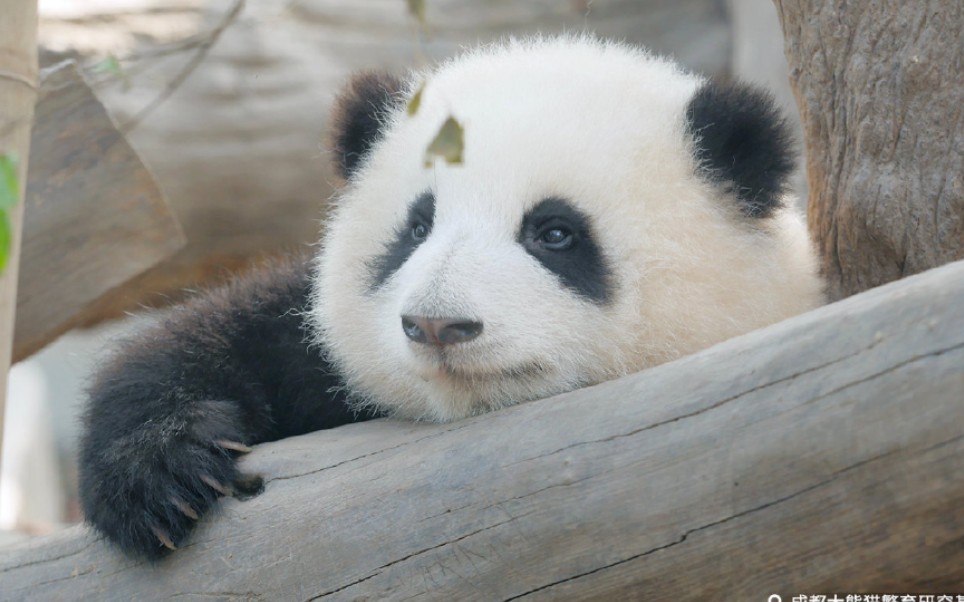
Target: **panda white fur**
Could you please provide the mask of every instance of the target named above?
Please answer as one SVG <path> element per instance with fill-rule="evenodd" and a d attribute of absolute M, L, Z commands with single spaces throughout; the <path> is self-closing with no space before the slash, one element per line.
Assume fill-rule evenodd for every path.
<path fill-rule="evenodd" d="M 587 38 L 555 38 L 506 43 L 476 50 L 406 80 L 372 72 L 355 77 L 335 104 L 332 147 L 346 187 L 337 195 L 317 257 L 293 258 L 172 310 L 158 325 L 125 343 L 92 386 L 81 453 L 81 498 L 89 522 L 129 553 L 155 559 L 185 539 L 195 520 L 226 492 L 257 490 L 261 481 L 238 473 L 233 457 L 251 444 L 383 415 L 438 421 L 452 420 L 635 372 L 815 307 L 822 302 L 822 288 L 804 226 L 783 198 L 793 159 L 786 127 L 766 94 L 740 84 L 714 84 L 640 50 Z M 425 163 L 425 149 L 450 114 L 464 126 L 463 164 Z M 406 102 L 423 83 L 420 106 L 411 117 Z"/>

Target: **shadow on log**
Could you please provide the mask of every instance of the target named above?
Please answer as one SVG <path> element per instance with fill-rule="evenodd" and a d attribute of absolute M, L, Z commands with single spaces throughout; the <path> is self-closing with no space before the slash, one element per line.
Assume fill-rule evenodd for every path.
<path fill-rule="evenodd" d="M 244 502 L 228 500 L 221 516 L 203 520 L 191 543 L 157 566 L 126 560 L 82 527 L 0 552 L 0 592 L 4 599 L 206 599 L 326 600 L 416 597 L 443 600 L 645 599 L 766 600 L 770 594 L 867 593 L 964 592 L 964 261 L 873 290 L 717 346 L 693 356 L 612 382 L 445 426 L 376 421 L 262 445 L 243 462 L 246 470 L 262 472 L 268 482 L 264 494 Z"/>

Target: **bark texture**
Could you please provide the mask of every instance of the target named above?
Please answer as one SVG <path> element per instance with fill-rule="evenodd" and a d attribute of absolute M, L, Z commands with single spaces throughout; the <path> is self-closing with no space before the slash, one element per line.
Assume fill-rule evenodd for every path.
<path fill-rule="evenodd" d="M 810 229 L 819 247 L 833 300 L 964 257 L 964 42 L 964 5 L 958 0 L 860 0 L 776 0 L 784 33 L 791 80 L 802 115 L 807 153 Z"/>
<path fill-rule="evenodd" d="M 767 600 L 772 594 L 905 593 L 964 592 L 964 299 L 964 261 L 851 298 L 630 377 L 445 426 L 377 420 L 259 446 L 241 468 L 265 475 L 266 492 L 246 502 L 228 500 L 221 515 L 203 519 L 191 542 L 157 565 L 129 561 L 81 527 L 0 553 L 0 598 L 51 600 L 369 600 L 418 598 L 430 600 Z"/>

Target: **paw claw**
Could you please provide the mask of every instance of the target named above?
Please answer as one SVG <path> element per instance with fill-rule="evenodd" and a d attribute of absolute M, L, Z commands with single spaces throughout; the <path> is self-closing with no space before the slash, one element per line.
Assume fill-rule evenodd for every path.
<path fill-rule="evenodd" d="M 177 549 L 177 548 L 172 541 L 166 532 L 162 529 L 158 527 L 152 527 L 153 532 L 160 542 L 165 547 L 173 551 Z"/>
<path fill-rule="evenodd" d="M 185 515 L 194 520 L 198 520 L 199 516 L 197 512 L 187 503 L 180 499 L 172 496 L 171 501 L 180 512 Z"/>
<path fill-rule="evenodd" d="M 224 496 L 228 496 L 231 495 L 232 491 L 230 488 L 222 484 L 212 477 L 208 475 L 200 475 L 200 480 L 219 493 Z"/>
<path fill-rule="evenodd" d="M 249 499 L 258 495 L 264 491 L 264 480 L 260 475 L 254 474 L 245 474 L 241 473 L 233 483 L 236 499 L 243 500 Z"/>
<path fill-rule="evenodd" d="M 226 439 L 219 439 L 214 442 L 220 447 L 229 450 L 244 454 L 251 452 L 252 448 L 240 442 Z"/>

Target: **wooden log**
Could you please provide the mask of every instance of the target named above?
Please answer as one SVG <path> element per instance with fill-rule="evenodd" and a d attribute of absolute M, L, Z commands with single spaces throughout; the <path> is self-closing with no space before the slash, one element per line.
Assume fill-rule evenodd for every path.
<path fill-rule="evenodd" d="M 0 113 L 0 154 L 17 160 L 17 186 L 19 198 L 14 206 L 8 209 L 6 216 L 10 246 L 5 267 L 0 275 L 0 450 L 2 450 L 3 419 L 7 386 L 7 377 L 11 361 L 14 334 L 18 276 L 22 234 L 24 185 L 26 180 L 30 143 L 31 126 L 37 94 L 37 0 L 0 0 Z"/>
<path fill-rule="evenodd" d="M 964 592 L 964 302 L 964 262 L 955 263 L 843 301 L 713 347 L 698 354 L 623 379 L 447 425 L 375 421 L 262 445 L 244 460 L 244 469 L 265 475 L 266 492 L 248 501 L 227 500 L 221 515 L 204 519 L 190 543 L 156 566 L 126 559 L 82 527 L 0 552 L 0 585 L 4 599 L 33 599 L 346 600 L 418 597 L 442 600 L 544 599 L 753 600 L 835 592 Z"/>
<path fill-rule="evenodd" d="M 45 72 L 38 100 L 30 156 L 31 169 L 27 183 L 22 266 L 18 295 L 14 359 L 23 359 L 77 324 L 85 323 L 101 297 L 175 253 L 186 244 L 182 231 L 168 204 L 147 168 L 112 122 L 104 108 L 70 61 Z"/>
<path fill-rule="evenodd" d="M 809 189 L 809 227 L 821 251 L 823 272 L 828 277 L 830 298 L 839 298 L 964 257 L 964 85 L 964 57 L 961 44 L 964 28 L 961 0 L 863 0 L 855 3 L 836 0 L 776 0 L 785 37 L 785 50 L 805 132 Z"/>

